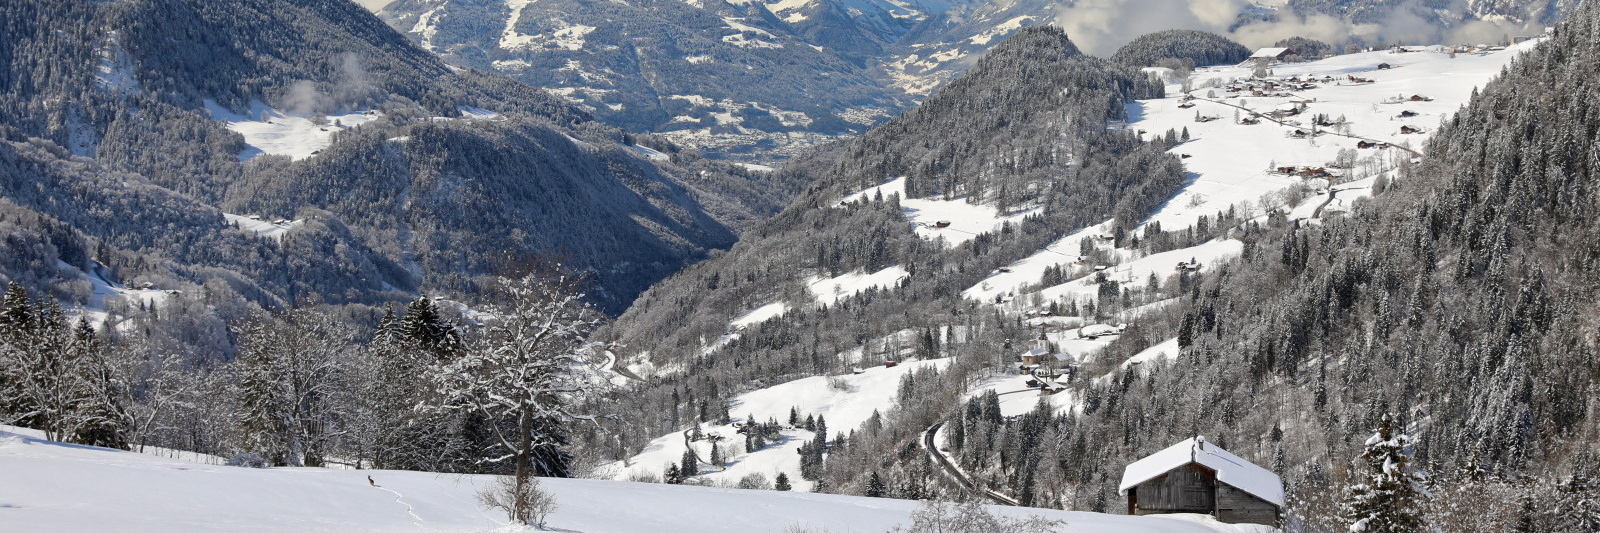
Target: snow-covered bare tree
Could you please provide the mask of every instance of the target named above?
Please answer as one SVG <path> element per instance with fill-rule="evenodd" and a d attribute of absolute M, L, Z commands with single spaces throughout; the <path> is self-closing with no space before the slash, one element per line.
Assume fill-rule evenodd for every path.
<path fill-rule="evenodd" d="M 234 365 L 234 393 L 239 404 L 240 451 L 259 454 L 274 465 L 297 466 L 321 466 L 333 440 L 340 436 L 342 421 L 348 414 L 338 400 L 347 355 L 351 350 L 350 331 L 325 316 L 302 310 L 280 317 L 259 317 L 243 328 L 240 354 Z"/>
<path fill-rule="evenodd" d="M 598 389 L 602 384 L 588 368 L 589 363 L 584 343 L 592 330 L 600 324 L 601 316 L 586 302 L 574 276 L 558 271 L 497 280 L 502 303 L 486 307 L 488 321 L 461 357 L 435 368 L 441 409 L 475 413 L 487 418 L 499 456 L 490 457 L 487 462 L 515 461 L 514 493 L 521 494 L 531 475 L 567 476 L 569 465 L 553 463 L 564 455 L 550 453 L 550 447 L 562 445 L 559 424 L 577 420 L 595 420 L 592 415 L 573 414 L 567 407 L 573 396 Z M 508 513 L 513 521 L 527 524 L 532 517 L 527 502 L 517 499 Z"/>

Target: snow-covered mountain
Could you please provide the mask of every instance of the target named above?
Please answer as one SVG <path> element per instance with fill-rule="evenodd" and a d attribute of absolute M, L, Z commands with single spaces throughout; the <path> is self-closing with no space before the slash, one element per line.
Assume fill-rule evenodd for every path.
<path fill-rule="evenodd" d="M 879 56 L 886 37 L 857 27 L 842 7 L 793 5 L 787 22 L 758 2 L 652 0 L 643 2 L 538 1 L 462 2 L 447 0 L 401 0 L 385 7 L 379 14 L 428 49 L 456 65 L 497 72 L 558 93 L 604 121 L 633 131 L 658 133 L 693 146 L 716 147 L 716 152 L 784 151 L 815 143 L 820 138 L 861 132 L 904 107 L 908 101 L 882 89 L 868 73 L 868 58 Z"/>
<path fill-rule="evenodd" d="M 1123 464 L 1198 432 L 1227 439 L 1241 456 L 1322 492 L 1337 484 L 1321 474 L 1358 452 L 1338 432 L 1361 433 L 1363 401 L 1331 390 L 1335 375 L 1352 384 L 1384 355 L 1338 355 L 1338 346 L 1298 346 L 1292 338 L 1317 323 L 1357 335 L 1392 303 L 1349 309 L 1352 326 L 1333 316 L 1294 321 L 1340 291 L 1387 291 L 1344 286 L 1361 268 L 1362 246 L 1385 246 L 1362 240 L 1371 226 L 1394 232 L 1441 203 L 1399 214 L 1391 206 L 1420 194 L 1464 194 L 1428 172 L 1425 185 L 1411 181 L 1420 167 L 1454 164 L 1424 155 L 1428 138 L 1438 131 L 1475 132 L 1452 115 L 1509 65 L 1544 42 L 1538 62 L 1566 52 L 1548 39 L 1505 47 L 1412 46 L 1343 55 L 1302 63 L 1254 62 L 1179 72 L 1153 67 L 1144 72 L 1165 79 L 1167 96 L 1126 102 L 1126 116 L 1096 127 L 1140 138 L 1182 162 L 1184 180 L 1149 207 L 1134 211 L 1073 208 L 1076 214 L 1105 213 L 1075 224 L 1038 224 L 1062 204 L 1000 193 L 996 189 L 1040 191 L 1083 179 L 1094 163 L 1084 160 L 1046 171 L 1042 186 L 1002 180 L 1026 171 L 994 172 L 995 182 L 966 182 L 965 195 L 938 188 L 944 168 L 980 160 L 962 179 L 1037 156 L 1077 160 L 1095 152 L 1070 136 L 1057 137 L 1056 150 L 1011 148 L 1006 158 L 924 156 L 876 135 L 934 145 L 945 138 L 913 124 L 941 113 L 991 113 L 960 79 L 918 109 L 869 134 L 835 158 L 791 164 L 833 172 L 787 213 L 731 250 L 652 289 L 611 331 L 628 346 L 621 359 L 660 386 L 640 385 L 625 404 L 647 406 L 648 422 L 672 421 L 629 447 L 638 452 L 609 475 L 649 477 L 687 459 L 686 447 L 704 461 L 713 443 L 684 438 L 697 414 L 676 406 L 681 393 L 697 404 L 727 405 L 729 417 L 702 417 L 701 433 L 736 431 L 723 422 L 778 419 L 778 442 L 721 441 L 720 452 L 734 463 L 699 475 L 714 479 L 814 468 L 807 480 L 844 493 L 861 493 L 878 477 L 897 495 L 917 494 L 949 470 L 930 461 L 925 439 L 1004 497 L 1080 509 L 1117 501 L 1104 487 Z M 1501 442 L 1455 410 L 1447 414 L 1419 405 L 1410 423 L 1449 442 Z M 1018 372 L 1018 355 L 1037 347 L 1051 357 L 1065 390 L 1041 392 L 1040 375 Z M 825 415 L 830 433 L 821 440 L 783 417 L 791 405 L 801 416 Z M 825 386 L 850 399 L 849 412 L 880 411 L 870 422 L 810 398 Z M 1334 234 L 1353 241 L 1326 257 L 1298 251 Z M 800 448 L 820 440 L 833 443 L 822 467 L 806 466 Z M 1363 384 L 1364 393 L 1410 403 L 1402 384 Z M 1313 520 L 1332 521 L 1327 502 L 1295 502 Z M 1023 47 L 995 49 L 997 62 L 1012 53 L 1042 61 L 1056 56 Z M 1461 389 L 1428 377 L 1437 394 L 1493 394 L 1490 388 Z M 1316 277 L 1299 278 L 1288 272 L 1302 261 L 1319 264 Z M 845 278 L 860 281 L 844 292 L 809 289 Z M 892 396 L 873 377 L 898 373 L 902 378 Z M 967 74 L 985 80 L 1006 79 L 981 64 Z M 1319 352 L 1318 359 L 1284 362 L 1296 350 Z M 1034 123 L 1012 108 L 1007 128 Z M 1507 79 L 1492 86 L 1513 92 L 1529 82 Z M 1440 460 L 1469 460 L 1452 451 L 1433 450 Z M 1316 428 L 1334 411 L 1341 426 Z M 1293 287 L 1293 293 L 1257 292 L 1262 287 Z M 1235 322 L 1243 306 L 1250 306 L 1251 322 Z M 1386 276 L 1412 276 L 1405 268 L 1386 268 Z M 1429 348 L 1439 362 L 1460 356 Z M 943 96 L 969 95 L 949 109 Z M 1555 350 L 1571 361 L 1584 351 Z M 1404 330 L 1390 321 L 1390 342 Z M 1483 402 L 1473 412 L 1500 412 Z M 864 282 L 882 271 L 890 281 Z"/>
<path fill-rule="evenodd" d="M 472 277 L 499 269 L 513 257 L 559 256 L 596 276 L 595 294 L 615 312 L 652 282 L 732 241 L 740 229 L 781 208 L 794 185 L 725 165 L 671 155 L 679 149 L 659 138 L 641 138 L 598 122 L 559 97 L 505 78 L 449 66 L 353 3 L 294 0 L 87 3 L 29 0 L 1 5 L 0 126 L 6 128 L 4 194 L 13 206 L 62 223 L 49 252 L 5 255 L 4 281 L 19 280 L 36 292 L 55 290 L 69 306 L 85 304 L 87 282 L 57 267 L 57 257 L 84 273 L 97 261 L 108 279 L 129 284 L 149 283 L 167 290 L 193 289 L 221 276 L 252 301 L 275 306 L 309 297 L 328 302 L 377 302 L 422 290 L 467 289 Z M 236 231 L 222 214 L 304 222 L 257 240 L 262 231 Z M 107 210 L 86 206 L 125 205 L 121 198 L 147 209 Z M 39 235 L 47 229 L 23 228 L 17 234 Z"/>
<path fill-rule="evenodd" d="M 1571 8 L 1570 3 L 1501 2 L 1429 5 L 1393 2 L 1297 0 L 1289 3 L 1240 1 L 1165 3 L 1136 0 L 1009 0 L 981 1 L 903 0 L 657 1 L 637 2 L 398 0 L 378 11 L 387 22 L 456 65 L 498 72 L 558 93 L 609 123 L 636 131 L 657 132 L 717 156 L 768 162 L 790 157 L 805 147 L 840 136 L 857 134 L 929 96 L 1020 27 L 1059 24 L 1090 53 L 1106 56 L 1139 35 L 1175 27 L 1223 33 L 1252 47 L 1263 47 L 1292 36 L 1312 37 L 1336 44 L 1385 45 L 1397 42 L 1483 42 L 1536 33 Z"/>

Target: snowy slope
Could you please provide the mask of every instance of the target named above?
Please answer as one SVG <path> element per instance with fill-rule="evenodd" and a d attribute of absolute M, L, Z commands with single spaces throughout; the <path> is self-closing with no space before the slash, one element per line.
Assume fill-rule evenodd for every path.
<path fill-rule="evenodd" d="M 885 413 L 894 405 L 900 378 L 922 368 L 941 368 L 949 364 L 949 358 L 925 361 L 907 362 L 891 368 L 869 367 L 859 374 L 809 377 L 754 391 L 736 397 L 728 410 L 732 419 L 742 421 L 753 417 L 758 423 L 774 419 L 786 424 L 791 408 L 799 408 L 802 417 L 811 415 L 824 417 L 832 435 L 855 429 L 869 419 L 874 411 Z M 704 425 L 701 430 L 708 435 L 714 434 L 728 438 L 720 445 L 729 458 L 727 469 L 701 465 L 702 478 L 714 483 L 733 484 L 746 475 L 759 472 L 771 481 L 780 471 L 787 474 L 796 490 L 809 490 L 811 482 L 799 478 L 799 447 L 816 436 L 813 432 L 797 428 L 787 428 L 782 432 L 783 440 L 755 452 L 742 452 L 743 438 L 732 425 Z M 601 469 L 614 479 L 625 480 L 642 475 L 660 476 L 668 463 L 680 463 L 687 445 L 682 434 L 674 433 L 654 439 L 640 454 Z M 710 460 L 711 442 L 701 441 L 692 443 L 700 460 Z"/>
<path fill-rule="evenodd" d="M 1148 221 L 1159 222 L 1167 232 L 1192 225 L 1198 216 L 1209 215 L 1241 203 L 1258 204 L 1262 195 L 1285 188 L 1302 179 L 1268 172 L 1279 166 L 1325 166 L 1343 149 L 1356 149 L 1358 139 L 1328 135 L 1298 140 L 1285 136 L 1294 129 L 1309 130 L 1313 114 L 1347 118 L 1349 134 L 1374 140 L 1410 146 L 1418 150 L 1434 127 L 1468 100 L 1474 88 L 1484 85 L 1518 54 L 1538 41 L 1527 41 L 1503 51 L 1475 54 L 1446 54 L 1439 47 L 1413 48 L 1414 52 L 1396 53 L 1385 51 L 1341 55 L 1314 62 L 1280 65 L 1271 68 L 1274 79 L 1333 77 L 1332 83 L 1317 82 L 1314 89 L 1276 91 L 1289 96 L 1257 97 L 1206 85 L 1250 78 L 1252 68 L 1236 66 L 1198 69 L 1191 78 L 1196 107 L 1180 109 L 1181 86 L 1168 86 L 1169 98 L 1142 101 L 1132 106 L 1131 114 L 1139 118 L 1128 127 L 1156 134 L 1187 127 L 1193 139 L 1172 151 L 1192 156 L 1183 161 L 1196 180 Z M 1292 101 L 1314 99 L 1300 115 L 1287 118 L 1299 126 L 1282 126 L 1266 121 L 1256 125 L 1234 124 L 1234 109 L 1215 100 L 1264 113 Z M 1407 156 L 1394 150 L 1358 150 L 1362 158 L 1384 158 L 1383 151 Z M 1423 129 L 1421 134 L 1400 134 L 1402 124 Z M 1424 96 L 1433 100 L 1396 102 L 1396 97 Z M 1202 123 L 1194 122 L 1196 113 L 1221 119 Z M 1374 80 L 1370 83 L 1352 83 L 1347 76 Z M 1400 118 L 1403 110 L 1417 116 Z M 1347 198 L 1365 193 L 1353 190 Z M 1385 62 L 1394 68 L 1378 69 Z M 1317 203 L 1315 196 L 1305 202 Z"/>
<path fill-rule="evenodd" d="M 280 111 L 256 101 L 245 114 L 235 114 L 211 100 L 205 100 L 205 105 L 213 119 L 225 122 L 230 129 L 244 136 L 248 148 L 239 154 L 240 161 L 247 161 L 260 154 L 285 155 L 295 160 L 304 159 L 315 155 L 330 144 L 333 133 L 371 121 L 380 115 L 375 111 L 361 111 L 338 115 L 327 115 L 325 122 L 319 125 L 308 116 Z"/>
<path fill-rule="evenodd" d="M 0 486 L 0 531 L 118 532 L 128 533 L 190 531 L 282 532 L 521 531 L 504 527 L 502 516 L 478 509 L 473 494 L 489 478 L 416 472 L 298 468 L 253 469 L 212 465 L 169 458 L 44 441 L 33 431 L 0 426 L 0 471 L 6 474 Z M 547 521 L 552 530 L 580 532 L 741 532 L 782 531 L 792 526 L 829 531 L 884 531 L 906 523 L 919 502 L 806 493 L 738 490 L 592 480 L 546 479 L 542 484 L 556 496 L 559 507 Z M 1015 516 L 1038 514 L 1067 522 L 1074 533 L 1201 533 L 1249 531 L 1195 516 L 1164 518 L 1119 516 L 1035 509 L 991 507 L 992 512 Z M 366 484 L 369 474 L 379 486 Z"/>
<path fill-rule="evenodd" d="M 870 273 L 858 270 L 829 278 L 811 276 L 806 279 L 808 290 L 821 305 L 832 305 L 840 300 L 872 288 L 892 288 L 902 279 L 910 274 L 902 266 L 892 266 Z"/>
<path fill-rule="evenodd" d="M 1143 132 L 1146 139 L 1174 130 L 1188 130 L 1191 139 L 1170 150 L 1180 155 L 1191 180 L 1184 188 L 1144 222 L 1170 232 L 1193 226 L 1199 217 L 1232 210 L 1260 219 L 1272 210 L 1283 210 L 1291 220 L 1316 221 L 1351 209 L 1354 201 L 1368 195 L 1378 176 L 1392 176 L 1397 165 L 1419 155 L 1399 148 L 1357 148 L 1362 141 L 1379 142 L 1420 150 L 1429 133 L 1519 53 L 1532 47 L 1538 40 L 1521 43 L 1506 49 L 1452 54 L 1442 47 L 1411 47 L 1406 52 L 1380 51 L 1342 55 L 1306 63 L 1273 65 L 1269 78 L 1252 82 L 1253 66 L 1231 66 L 1199 68 L 1188 78 L 1194 100 L 1183 100 L 1184 80 L 1175 80 L 1167 87 L 1168 98 L 1130 103 L 1128 129 Z M 1075 264 L 1080 239 L 1107 233 L 1105 224 L 1073 233 L 965 290 L 964 296 L 979 301 L 1025 301 L 1024 296 L 1035 292 L 1045 301 L 1089 300 L 1095 297 L 1094 266 Z M 1164 278 L 1174 272 L 1178 261 L 1198 260 L 1202 271 L 1237 255 L 1242 246 L 1237 240 L 1222 240 L 1142 258 L 1132 250 L 1110 250 L 1118 264 L 1103 265 L 1110 279 L 1140 285 L 1152 274 Z M 1074 281 L 1052 287 L 1037 287 L 1046 267 L 1069 265 Z M 1280 124 L 1262 116 L 1257 124 L 1243 124 L 1244 119 L 1297 105 L 1304 106 L 1298 114 L 1279 118 Z M 1327 168 L 1332 178 L 1308 178 L 1280 172 L 1280 167 Z M 1311 133 L 1317 115 L 1324 115 L 1337 125 L 1314 128 L 1320 135 L 1295 137 L 1295 130 Z M 1350 169 L 1333 168 L 1342 151 L 1357 154 Z M 1279 88 L 1266 91 L 1263 81 L 1278 83 Z M 1401 133 L 1402 126 L 1418 129 L 1420 133 Z"/>
<path fill-rule="evenodd" d="M 927 198 L 905 198 L 904 177 L 900 177 L 880 185 L 848 195 L 841 199 L 840 204 L 872 199 L 881 196 L 886 199 L 895 194 L 901 198 L 900 203 L 907 219 L 917 225 L 917 235 L 930 240 L 941 238 L 949 245 L 954 246 L 972 239 L 983 233 L 999 230 L 1002 224 L 1009 222 L 1018 222 L 1027 216 L 1036 213 L 1036 209 L 1020 210 L 1002 214 L 990 204 L 970 204 L 965 197 L 946 200 L 937 197 Z M 948 223 L 941 228 L 941 223 Z"/>
<path fill-rule="evenodd" d="M 241 215 L 224 213 L 225 220 L 242 230 L 264 238 L 269 238 L 280 241 L 286 232 L 303 224 L 302 220 L 291 221 L 285 220 L 267 221 L 256 215 Z"/>
<path fill-rule="evenodd" d="M 1194 225 L 1198 218 L 1234 208 L 1260 220 L 1269 209 L 1283 210 L 1289 219 L 1310 222 L 1351 209 L 1353 200 L 1369 195 L 1377 176 L 1393 176 L 1395 163 L 1419 156 L 1399 149 L 1358 149 L 1357 142 L 1368 140 L 1421 147 L 1428 134 L 1519 53 L 1534 45 L 1529 41 L 1504 50 L 1450 55 L 1440 47 L 1414 48 L 1407 52 L 1378 51 L 1337 56 L 1314 62 L 1273 66 L 1271 79 L 1286 83 L 1287 78 L 1316 78 L 1315 88 L 1273 91 L 1285 96 L 1253 96 L 1248 91 L 1228 91 L 1247 82 L 1255 69 L 1244 65 L 1196 69 L 1188 81 L 1196 98 L 1183 108 L 1183 80 L 1171 80 L 1167 98 L 1131 103 L 1128 129 L 1145 132 L 1146 139 L 1186 127 L 1192 139 L 1174 148 L 1192 177 L 1186 187 L 1144 222 L 1172 232 Z M 1029 301 L 1090 302 L 1097 297 L 1096 271 L 1129 287 L 1140 288 L 1151 275 L 1166 281 L 1180 263 L 1197 262 L 1202 273 L 1239 255 L 1244 244 L 1231 238 L 1152 255 L 1097 242 L 1096 247 L 1114 260 L 1109 266 L 1077 262 L 1080 240 L 1108 234 L 1109 221 L 1065 236 L 1028 257 L 1011 264 L 964 291 L 966 298 L 997 305 L 1004 312 L 1030 312 Z M 1059 412 L 1075 408 L 1078 396 L 1073 389 L 1047 396 L 1026 387 L 1027 376 L 1011 373 L 991 377 L 968 392 L 970 398 L 991 390 L 1000 394 L 1001 411 L 1008 417 L 1029 412 L 1043 399 Z M 1030 326 L 1042 328 L 1051 342 L 1078 364 L 1093 361 L 1102 347 L 1116 337 L 1078 338 L 1079 321 L 1072 317 L 1030 318 Z M 1102 375 L 1086 377 L 1097 382 L 1110 379 L 1125 369 L 1178 356 L 1177 339 L 1168 339 L 1135 355 Z M 1357 152 L 1356 164 L 1349 169 L 1333 169 L 1333 179 L 1310 179 L 1274 172 L 1280 166 L 1329 167 L 1343 149 Z M 1283 117 L 1284 126 L 1265 119 L 1254 125 L 1235 123 L 1234 110 L 1242 117 L 1273 111 L 1293 101 L 1307 102 L 1299 115 Z M 1343 118 L 1346 125 L 1331 127 L 1332 133 L 1302 139 L 1289 135 L 1295 128 L 1310 131 L 1314 115 Z M 1046 268 L 1065 265 L 1071 281 L 1050 287 L 1038 286 Z M 1172 303 L 1168 300 L 1122 312 L 1125 320 Z M 1309 195 L 1295 203 L 1285 191 L 1303 182 Z M 1400 134 L 1401 124 L 1421 129 L 1422 133 Z M 1196 115 L 1219 119 L 1196 122 Z M 1348 75 L 1373 81 L 1353 82 Z M 1018 354 L 1002 354 L 1011 363 Z M 1428 100 L 1411 101 L 1412 94 Z"/>

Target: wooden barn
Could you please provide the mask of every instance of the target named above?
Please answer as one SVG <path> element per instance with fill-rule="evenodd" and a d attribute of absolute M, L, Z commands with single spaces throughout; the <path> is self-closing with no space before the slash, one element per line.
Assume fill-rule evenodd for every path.
<path fill-rule="evenodd" d="M 1285 503 L 1283 487 L 1278 476 L 1198 437 L 1187 439 L 1127 466 L 1118 491 L 1127 497 L 1129 514 L 1199 513 L 1209 514 L 1226 523 L 1250 523 L 1278 527 L 1279 514 Z"/>

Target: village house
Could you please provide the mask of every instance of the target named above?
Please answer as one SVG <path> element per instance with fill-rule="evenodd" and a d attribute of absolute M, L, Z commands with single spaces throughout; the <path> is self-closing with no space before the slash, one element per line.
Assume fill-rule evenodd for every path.
<path fill-rule="evenodd" d="M 1260 48 L 1245 61 L 1250 66 L 1261 68 L 1265 68 L 1276 62 L 1280 61 L 1284 58 L 1295 53 L 1290 48 Z"/>
<path fill-rule="evenodd" d="M 1209 514 L 1226 523 L 1250 523 L 1277 527 L 1280 513 L 1286 502 L 1281 479 L 1270 471 L 1244 460 L 1197 436 L 1180 442 L 1128 465 L 1119 486 L 1119 494 L 1127 495 L 1128 514 L 1139 515 L 1174 513 L 1192 513 Z"/>

